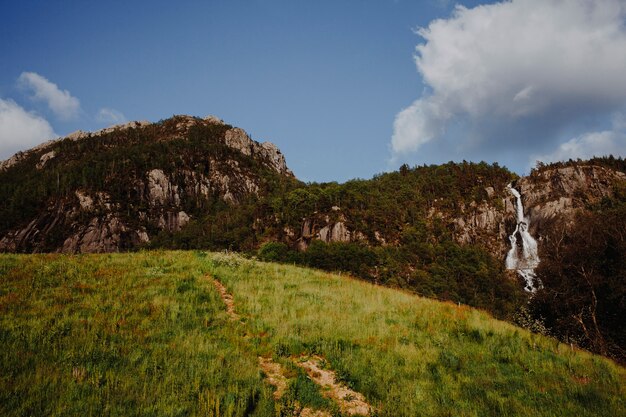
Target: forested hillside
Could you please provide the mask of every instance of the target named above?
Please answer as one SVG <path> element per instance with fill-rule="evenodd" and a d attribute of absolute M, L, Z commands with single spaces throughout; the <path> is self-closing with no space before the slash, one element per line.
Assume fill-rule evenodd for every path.
<path fill-rule="evenodd" d="M 626 339 L 619 319 L 626 315 L 624 296 L 626 173 L 624 160 L 611 157 L 538 166 L 530 175 L 521 178 L 497 164 L 463 162 L 411 167 L 404 165 L 398 171 L 341 183 L 303 183 L 293 176 L 279 150 L 269 142 L 260 143 L 215 117 L 176 116 L 156 123 L 136 122 L 92 133 L 80 132 L 19 154 L 0 165 L 0 252 L 112 252 L 154 248 L 234 250 L 269 261 L 299 264 L 332 271 L 342 271 L 377 284 L 403 288 L 424 296 L 480 307 L 497 316 L 624 361 Z M 537 238 L 540 262 L 537 274 L 546 286 L 530 300 L 515 272 L 505 270 L 504 259 L 509 248 L 509 236 L 516 227 L 515 200 L 506 186 L 511 183 L 520 191 L 532 234 Z"/>

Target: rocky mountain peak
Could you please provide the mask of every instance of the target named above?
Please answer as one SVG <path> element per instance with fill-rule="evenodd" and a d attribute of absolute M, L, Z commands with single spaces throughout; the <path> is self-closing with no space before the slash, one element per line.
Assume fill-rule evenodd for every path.
<path fill-rule="evenodd" d="M 269 164 L 273 169 L 282 174 L 293 175 L 291 171 L 287 167 L 284 156 L 277 146 L 270 142 L 259 143 L 251 139 L 249 135 L 241 128 L 231 128 L 225 134 L 225 143 L 232 148 L 237 150 L 247 156 L 258 155 L 267 160 Z"/>
<path fill-rule="evenodd" d="M 84 252 L 104 252 L 121 250 L 150 242 L 158 233 L 177 233 L 189 223 L 205 215 L 208 206 L 222 211 L 268 193 L 267 184 L 283 180 L 293 181 L 293 175 L 287 167 L 284 156 L 276 146 L 268 142 L 258 143 L 242 129 L 230 126 L 215 116 L 198 117 L 178 115 L 158 122 L 135 121 L 91 132 L 79 131 L 17 154 L 0 165 L 0 181 L 11 185 L 3 197 L 4 201 L 29 199 L 28 207 L 23 210 L 5 206 L 0 209 L 3 218 L 0 225 L 0 251 L 36 252 L 43 251 Z M 24 189 L 38 187 L 36 192 L 26 196 Z"/>

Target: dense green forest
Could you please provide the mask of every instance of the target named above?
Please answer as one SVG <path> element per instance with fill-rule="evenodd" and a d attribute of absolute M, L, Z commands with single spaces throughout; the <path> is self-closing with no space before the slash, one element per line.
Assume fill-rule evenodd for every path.
<path fill-rule="evenodd" d="M 548 332 L 562 340 L 614 358 L 626 363 L 626 328 L 623 321 L 626 316 L 626 183 L 619 184 L 615 199 L 605 199 L 591 207 L 591 211 L 579 213 L 575 220 L 575 227 L 568 227 L 565 220 L 558 219 L 548 228 L 549 232 L 542 246 L 542 261 L 537 272 L 546 286 L 531 299 L 529 305 L 533 317 L 540 318 Z"/>

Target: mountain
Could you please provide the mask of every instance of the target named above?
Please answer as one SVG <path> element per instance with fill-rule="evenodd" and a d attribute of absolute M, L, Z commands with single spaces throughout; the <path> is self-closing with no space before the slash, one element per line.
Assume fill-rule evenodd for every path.
<path fill-rule="evenodd" d="M 157 123 L 133 122 L 92 133 L 79 132 L 16 155 L 0 165 L 0 175 L 2 204 L 0 226 L 0 250 L 18 252 L 109 252 L 130 249 L 148 243 L 159 231 L 177 232 L 204 213 L 226 211 L 229 207 L 268 193 L 275 182 L 288 181 L 294 177 L 286 166 L 284 156 L 273 144 L 253 141 L 243 130 L 234 128 L 211 116 L 203 119 L 186 116 L 177 116 Z"/>
<path fill-rule="evenodd" d="M 156 123 L 134 122 L 91 133 L 79 132 L 19 154 L 0 165 L 0 252 L 113 252 L 147 248 L 234 250 L 250 253 L 264 260 L 299 264 L 334 271 L 344 271 L 378 284 L 404 288 L 422 295 L 478 307 L 500 317 L 621 360 L 626 360 L 626 333 L 619 321 L 626 313 L 626 246 L 623 232 L 626 228 L 626 161 L 612 157 L 539 166 L 528 176 L 520 177 L 497 164 L 463 162 L 411 167 L 404 165 L 398 171 L 342 183 L 304 183 L 297 180 L 287 166 L 283 155 L 273 144 L 256 142 L 241 129 L 226 124 L 215 117 L 176 116 Z M 594 254 L 590 263 L 586 251 Z"/>
<path fill-rule="evenodd" d="M 17 154 L 0 165 L 2 207 L 0 225 L 0 250 L 15 252 L 107 252 L 131 249 L 148 243 L 161 232 L 178 233 L 191 222 L 202 221 L 208 212 L 238 209 L 252 200 L 266 205 L 251 224 L 255 236 L 243 238 L 252 242 L 222 242 L 238 248 L 250 249 L 267 240 L 285 242 L 289 247 L 304 250 L 314 241 L 330 242 L 358 242 L 373 246 L 399 246 L 410 228 L 441 226 L 457 244 L 478 244 L 500 259 L 508 250 L 508 236 L 515 224 L 515 200 L 506 187 L 510 182 L 519 189 L 530 221 L 531 233 L 541 236 L 543 224 L 557 216 L 568 216 L 604 198 L 615 197 L 614 185 L 626 180 L 624 172 L 610 167 L 582 162 L 566 166 L 545 166 L 522 179 L 495 164 L 450 163 L 440 166 L 404 167 L 398 172 L 380 175 L 370 180 L 354 180 L 346 183 L 304 184 L 295 180 L 280 150 L 269 142 L 260 143 L 251 139 L 244 130 L 227 125 L 215 117 L 175 116 L 157 123 L 132 122 L 91 133 L 80 131 Z"/>

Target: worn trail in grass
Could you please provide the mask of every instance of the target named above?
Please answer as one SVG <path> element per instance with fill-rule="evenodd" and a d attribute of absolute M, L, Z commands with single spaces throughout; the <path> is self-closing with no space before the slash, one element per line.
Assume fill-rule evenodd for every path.
<path fill-rule="evenodd" d="M 294 363 L 306 371 L 310 379 L 324 389 L 324 396 L 334 401 L 341 412 L 351 416 L 357 415 L 368 416 L 372 411 L 362 394 L 356 392 L 336 380 L 335 372 L 326 368 L 326 362 L 322 357 L 310 357 L 291 358 Z M 281 365 L 270 358 L 259 356 L 259 365 L 269 383 L 275 387 L 274 400 L 281 400 L 289 384 L 294 382 L 287 377 L 287 373 Z M 209 277 L 217 289 L 226 307 L 227 313 L 232 320 L 238 320 L 239 316 L 236 312 L 233 297 L 219 280 Z M 301 416 L 318 416 L 322 417 L 331 416 L 328 412 L 305 407 L 295 411 L 295 415 Z"/>
<path fill-rule="evenodd" d="M 153 252 L 137 254 L 76 256 L 46 255 L 26 256 L 0 255 L 0 416 L 51 415 L 84 416 L 242 416 L 246 415 L 273 416 L 275 411 L 271 390 L 264 384 L 257 368 L 257 355 L 242 343 L 244 333 L 225 313 L 220 296 L 211 283 L 204 279 L 206 265 L 194 253 Z"/>
<path fill-rule="evenodd" d="M 233 295 L 239 314 L 245 318 L 251 342 L 263 356 L 273 355 L 276 360 L 288 360 L 293 357 L 318 355 L 326 359 L 341 381 L 366 397 L 381 416 L 436 416 L 443 415 L 478 416 L 525 416 L 622 415 L 626 413 L 626 374 L 623 369 L 606 359 L 575 350 L 554 340 L 533 334 L 492 318 L 488 314 L 462 306 L 438 302 L 344 277 L 285 265 L 265 264 L 229 255 L 217 254 L 205 259 L 212 275 L 221 281 Z"/>

